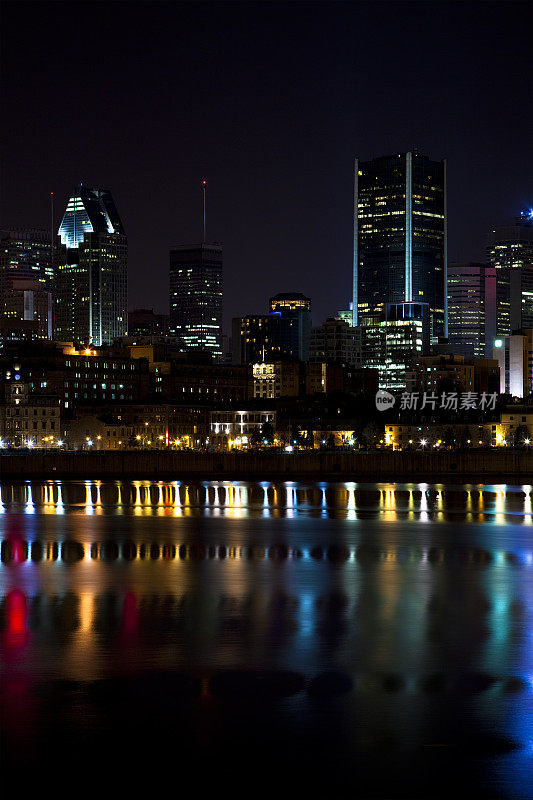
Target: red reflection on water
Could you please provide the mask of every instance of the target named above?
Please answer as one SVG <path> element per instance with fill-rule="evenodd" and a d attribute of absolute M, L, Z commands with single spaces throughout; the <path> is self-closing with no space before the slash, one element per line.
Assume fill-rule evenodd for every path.
<path fill-rule="evenodd" d="M 122 618 L 122 630 L 124 634 L 130 635 L 137 631 L 139 618 L 139 614 L 136 595 L 131 592 L 127 592 L 124 598 Z"/>
<path fill-rule="evenodd" d="M 18 538 L 14 539 L 9 539 L 13 555 L 13 561 L 16 563 L 21 563 L 26 560 L 27 552 L 25 542 Z"/>
<path fill-rule="evenodd" d="M 7 544 L 7 562 L 12 561 L 16 563 L 22 563 L 27 559 L 28 553 L 28 546 L 23 537 L 19 522 L 16 520 L 8 520 L 8 525 L 6 538 L 3 544 L 3 552 Z"/>
<path fill-rule="evenodd" d="M 9 592 L 6 596 L 7 624 L 6 631 L 11 634 L 24 634 L 26 631 L 26 619 L 27 615 L 26 598 L 23 592 L 16 589 Z"/>
<path fill-rule="evenodd" d="M 13 656 L 26 644 L 28 636 L 27 627 L 27 603 L 25 593 L 15 588 L 6 595 L 6 627 L 2 635 L 2 645 L 7 662 Z"/>

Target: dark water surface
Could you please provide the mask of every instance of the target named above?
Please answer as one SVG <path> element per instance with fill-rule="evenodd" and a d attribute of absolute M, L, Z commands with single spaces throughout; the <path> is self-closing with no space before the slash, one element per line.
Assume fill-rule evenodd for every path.
<path fill-rule="evenodd" d="M 2 769 L 42 785 L 45 778 L 77 791 L 93 782 L 100 791 L 139 789 L 146 782 L 157 797 L 172 778 L 172 794 L 224 792 L 237 797 L 276 792 L 376 798 L 488 797 L 533 798 L 533 486 L 321 483 L 31 482 L 1 486 L 0 636 L 2 664 Z"/>

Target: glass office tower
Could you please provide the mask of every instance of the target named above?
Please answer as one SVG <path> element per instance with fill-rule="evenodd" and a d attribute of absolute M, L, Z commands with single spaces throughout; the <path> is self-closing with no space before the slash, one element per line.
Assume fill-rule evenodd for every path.
<path fill-rule="evenodd" d="M 415 302 L 428 304 L 430 313 L 430 335 L 432 344 L 447 333 L 446 286 L 447 253 L 446 246 L 446 162 L 432 160 L 415 151 L 355 162 L 354 204 L 353 325 L 364 324 L 364 319 L 383 313 L 387 303 Z"/>
<path fill-rule="evenodd" d="M 487 257 L 489 264 L 496 269 L 497 295 L 497 336 L 508 336 L 515 330 L 533 328 L 533 211 L 523 211 L 513 224 L 503 225 L 493 229 L 488 238 Z"/>
<path fill-rule="evenodd" d="M 52 246 L 50 231 L 39 229 L 12 229 L 0 231 L 0 321 L 4 326 L 4 338 L 17 338 L 18 334 L 16 330 L 19 322 L 37 323 L 32 331 L 33 338 L 52 338 L 54 274 L 54 262 L 55 250 Z M 23 325 L 20 331 L 25 330 Z"/>
<path fill-rule="evenodd" d="M 187 350 L 200 350 L 210 352 L 216 361 L 222 359 L 222 300 L 223 294 L 222 247 L 216 244 L 203 244 L 178 246 L 170 249 L 170 331 L 172 335 L 180 338 Z"/>
<path fill-rule="evenodd" d="M 56 339 L 66 341 L 73 341 L 98 346 L 109 343 L 127 333 L 127 240 L 124 229 L 110 191 L 79 186 L 71 195 L 59 229 L 60 243 L 56 284 L 57 289 L 56 310 Z"/>

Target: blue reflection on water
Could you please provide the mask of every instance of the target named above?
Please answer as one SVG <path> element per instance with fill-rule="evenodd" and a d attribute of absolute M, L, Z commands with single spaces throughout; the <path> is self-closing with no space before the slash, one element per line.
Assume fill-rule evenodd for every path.
<path fill-rule="evenodd" d="M 24 597 L 29 613 L 23 618 L 20 603 L 9 602 L 5 647 L 8 681 L 27 673 L 40 681 L 53 677 L 83 685 L 102 677 L 158 668 L 191 670 L 204 680 L 204 703 L 213 702 L 207 687 L 209 675 L 231 667 L 297 671 L 308 688 L 316 676 L 331 672 L 327 701 L 304 688 L 296 701 L 284 700 L 272 707 L 293 731 L 310 724 L 320 709 L 320 724 L 333 743 L 342 731 L 340 747 L 361 759 L 370 747 L 388 764 L 392 752 L 416 754 L 419 748 L 449 746 L 461 726 L 475 742 L 479 734 L 504 737 L 518 749 L 482 756 L 485 771 L 509 796 L 528 797 L 533 755 L 533 548 L 531 544 L 531 487 L 388 484 L 267 482 L 126 482 L 111 484 L 88 481 L 3 485 L 0 530 L 4 546 L 0 571 L 0 590 L 4 599 Z M 353 688 L 334 700 L 343 675 Z M 438 761 L 441 769 L 454 759 L 454 749 Z M 333 750 L 324 745 L 327 759 L 341 767 Z"/>

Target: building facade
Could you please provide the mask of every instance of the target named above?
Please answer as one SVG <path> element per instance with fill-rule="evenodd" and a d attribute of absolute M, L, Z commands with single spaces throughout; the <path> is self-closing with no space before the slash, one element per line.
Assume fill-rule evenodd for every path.
<path fill-rule="evenodd" d="M 169 328 L 169 315 L 155 313 L 153 309 L 136 309 L 128 313 L 128 336 L 164 336 L 168 334 Z"/>
<path fill-rule="evenodd" d="M 232 362 L 237 365 L 254 363 L 282 356 L 279 338 L 279 319 L 277 315 L 261 314 L 232 318 Z"/>
<path fill-rule="evenodd" d="M 2 288 L 2 276 L 10 274 L 42 283 L 51 292 L 54 281 L 54 254 L 50 232 L 40 229 L 21 229 L 4 230 L 0 232 L 0 292 Z"/>
<path fill-rule="evenodd" d="M 19 364 L 15 362 L 9 368 L 2 371 L 3 396 L 0 400 L 0 443 L 3 448 L 54 448 L 61 444 L 61 411 L 59 398 L 53 394 L 34 394 L 25 380 Z"/>
<path fill-rule="evenodd" d="M 353 325 L 364 324 L 364 318 L 382 313 L 387 303 L 413 302 L 427 303 L 430 311 L 430 338 L 433 343 L 447 334 L 446 290 L 447 272 L 446 183 L 446 162 L 432 160 L 414 151 L 355 162 L 354 208 Z"/>
<path fill-rule="evenodd" d="M 509 336 L 499 337 L 494 340 L 493 352 L 494 358 L 498 361 L 500 368 L 500 392 L 520 398 L 529 397 L 533 392 L 533 328 L 516 330 Z"/>
<path fill-rule="evenodd" d="M 222 312 L 223 290 L 223 268 L 222 247 L 216 244 L 203 243 L 198 245 L 178 246 L 170 249 L 170 333 L 181 339 L 186 350 L 200 350 L 210 352 L 216 360 L 222 359 Z"/>
<path fill-rule="evenodd" d="M 394 303 L 387 304 L 381 318 L 363 318 L 361 327 L 362 337 L 362 363 L 364 368 L 377 370 L 379 374 L 379 386 L 383 389 L 398 390 L 406 386 L 406 373 L 410 365 L 415 358 L 428 352 L 430 333 L 430 318 L 428 305 L 421 303 Z"/>
<path fill-rule="evenodd" d="M 424 392 L 439 393 L 453 391 L 457 392 L 498 393 L 500 388 L 500 371 L 497 359 L 475 358 L 466 358 L 462 355 L 453 353 L 418 357 L 412 364 L 407 373 L 407 384 L 406 388 L 408 392 Z"/>
<path fill-rule="evenodd" d="M 490 266 L 496 269 L 497 315 L 497 336 L 508 336 L 515 330 L 523 328 L 533 328 L 533 213 L 525 212 L 511 225 L 503 225 L 493 229 L 488 238 L 487 259 Z"/>
<path fill-rule="evenodd" d="M 492 355 L 493 342 L 496 335 L 496 268 L 485 264 L 469 262 L 470 263 L 448 264 L 448 336 L 454 352 L 468 358 Z"/>
<path fill-rule="evenodd" d="M 112 343 L 115 339 L 125 335 L 127 331 L 127 240 L 122 223 L 110 191 L 79 186 L 70 196 L 59 230 L 60 240 L 56 286 L 57 291 L 56 308 L 56 339 L 96 346 Z"/>
<path fill-rule="evenodd" d="M 3 338 L 14 340 L 27 338 L 20 322 L 36 322 L 34 338 L 53 338 L 54 253 L 50 233 L 40 229 L 13 229 L 0 232 L 0 320 L 4 333 Z"/>
<path fill-rule="evenodd" d="M 306 362 L 309 357 L 310 334 L 312 325 L 311 312 L 311 299 L 300 293 L 280 293 L 269 299 L 270 315 L 279 318 L 278 330 L 279 348 L 281 353 L 291 358 Z"/>
<path fill-rule="evenodd" d="M 328 318 L 322 325 L 312 328 L 311 333 L 309 356 L 310 363 L 325 362 L 335 362 L 357 367 L 362 366 L 361 337 L 361 328 L 352 326 L 347 322 L 341 319 Z"/>

